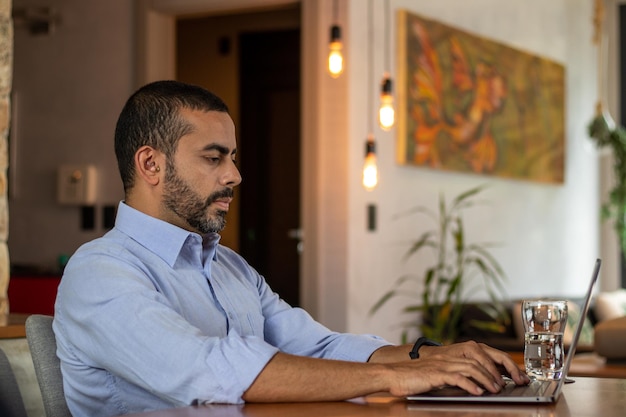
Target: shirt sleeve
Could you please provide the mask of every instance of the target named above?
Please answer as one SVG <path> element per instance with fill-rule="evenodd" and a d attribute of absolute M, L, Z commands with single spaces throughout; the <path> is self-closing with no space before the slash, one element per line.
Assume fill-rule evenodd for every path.
<path fill-rule="evenodd" d="M 279 295 L 272 290 L 263 277 L 259 274 L 240 256 L 233 251 L 225 247 L 220 247 L 220 258 L 225 265 L 233 271 L 237 271 L 251 285 L 255 287 L 260 300 L 264 324 L 263 332 L 265 341 L 276 347 L 282 352 L 297 355 L 317 358 L 341 360 L 360 362 L 366 362 L 374 351 L 391 343 L 377 336 L 340 333 L 332 331 L 313 319 L 305 310 L 293 307 L 281 299 Z"/>
<path fill-rule="evenodd" d="M 98 394 L 104 397 L 115 397 L 123 385 L 112 384 L 111 380 L 123 380 L 157 396 L 172 404 L 185 405 L 195 401 L 208 402 L 241 403 L 243 394 L 272 357 L 279 349 L 256 336 L 242 336 L 231 330 L 226 337 L 213 337 L 205 335 L 182 317 L 145 277 L 145 271 L 130 262 L 123 262 L 109 254 L 79 251 L 70 260 L 59 288 L 55 314 L 55 331 L 66 384 L 69 390 L 78 389 L 109 390 Z M 109 373 L 100 380 L 95 374 Z"/>
<path fill-rule="evenodd" d="M 391 343 L 377 336 L 362 334 L 354 334 L 333 332 L 316 321 L 305 311 L 299 308 L 295 308 L 276 314 L 267 319 L 265 325 L 267 342 L 279 347 L 281 351 L 297 355 L 319 358 L 341 360 L 357 362 L 366 362 L 374 351 L 384 346 L 391 345 Z"/>
<path fill-rule="evenodd" d="M 265 341 L 277 347 L 283 352 L 302 356 L 358 362 L 366 362 L 374 351 L 391 343 L 375 335 L 341 333 L 332 331 L 315 320 L 303 309 L 291 307 L 277 296 L 264 281 L 260 280 L 259 291 L 262 303 L 265 320 Z"/>

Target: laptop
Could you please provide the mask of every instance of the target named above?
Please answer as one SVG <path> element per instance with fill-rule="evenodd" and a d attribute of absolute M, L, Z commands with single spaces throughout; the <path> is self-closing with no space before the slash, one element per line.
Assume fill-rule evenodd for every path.
<path fill-rule="evenodd" d="M 431 402 L 435 401 L 444 402 L 468 402 L 491 403 L 553 403 L 557 401 L 564 383 L 573 381 L 567 377 L 584 324 L 584 320 L 588 312 L 592 296 L 593 289 L 598 277 L 601 264 L 601 260 L 597 258 L 578 323 L 568 351 L 561 379 L 554 381 L 544 381 L 534 380 L 527 386 L 517 386 L 513 381 L 508 381 L 505 387 L 498 393 L 494 394 L 488 392 L 481 396 L 476 396 L 468 393 L 460 388 L 451 386 L 436 389 L 425 393 L 408 396 L 406 400 L 413 401 Z"/>

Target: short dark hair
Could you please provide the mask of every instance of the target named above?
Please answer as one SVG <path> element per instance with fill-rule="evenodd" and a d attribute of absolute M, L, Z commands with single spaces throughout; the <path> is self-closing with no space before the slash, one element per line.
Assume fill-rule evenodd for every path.
<path fill-rule="evenodd" d="M 163 152 L 168 158 L 172 156 L 176 149 L 179 139 L 187 133 L 190 127 L 180 116 L 180 109 L 185 108 L 194 110 L 228 112 L 228 106 L 217 96 L 201 87 L 180 82 L 168 80 L 153 82 L 142 87 L 129 98 L 121 112 L 117 122 L 115 133 L 115 151 L 119 169 L 125 193 L 133 187 L 135 170 L 134 163 L 134 155 L 140 147 L 147 145 Z"/>

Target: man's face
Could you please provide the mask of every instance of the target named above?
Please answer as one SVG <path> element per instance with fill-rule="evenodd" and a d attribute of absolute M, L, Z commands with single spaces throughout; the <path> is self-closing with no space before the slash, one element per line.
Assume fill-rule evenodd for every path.
<path fill-rule="evenodd" d="M 172 159 L 167 162 L 164 184 L 163 199 L 166 220 L 185 229 L 202 234 L 221 231 L 225 225 L 225 219 L 233 194 L 233 188 L 241 182 L 241 176 L 235 164 L 236 142 L 234 125 L 228 113 L 213 111 L 208 112 L 183 109 L 181 115 L 193 128 L 191 132 L 181 138 Z"/>

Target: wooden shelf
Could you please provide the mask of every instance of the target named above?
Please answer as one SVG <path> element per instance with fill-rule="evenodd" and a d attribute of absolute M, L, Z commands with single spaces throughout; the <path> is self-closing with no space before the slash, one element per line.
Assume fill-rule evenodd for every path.
<path fill-rule="evenodd" d="M 25 326 L 25 322 L 29 314 L 9 314 L 8 317 L 0 316 L 0 339 L 19 338 L 26 337 Z"/>

